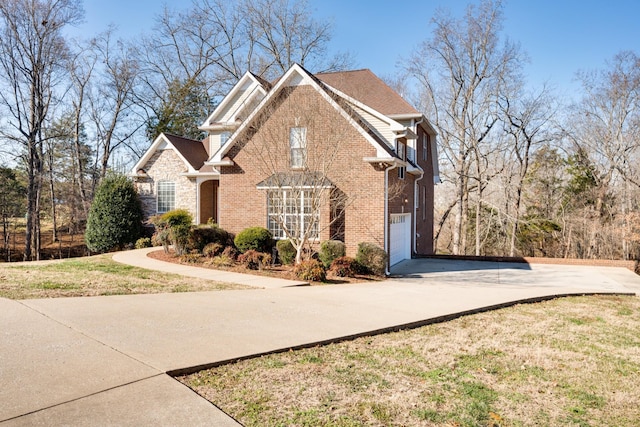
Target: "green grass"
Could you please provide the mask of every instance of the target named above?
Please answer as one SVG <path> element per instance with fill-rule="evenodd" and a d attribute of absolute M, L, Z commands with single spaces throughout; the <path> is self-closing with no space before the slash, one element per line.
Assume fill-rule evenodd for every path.
<path fill-rule="evenodd" d="M 454 426 L 596 426 L 609 425 L 635 427 L 639 418 L 640 378 L 640 297 L 603 296 L 566 298 L 483 313 L 417 329 L 262 357 L 196 373 L 179 379 L 247 426 L 396 426 L 431 425 Z"/>
<path fill-rule="evenodd" d="M 184 277 L 177 275 L 153 271 L 114 262 L 109 254 L 72 259 L 42 264 L 14 265 L 9 263 L 0 265 L 0 297 L 16 299 L 62 297 L 135 294 L 146 293 L 201 291 L 231 289 L 244 289 L 248 287 L 212 281 Z"/>

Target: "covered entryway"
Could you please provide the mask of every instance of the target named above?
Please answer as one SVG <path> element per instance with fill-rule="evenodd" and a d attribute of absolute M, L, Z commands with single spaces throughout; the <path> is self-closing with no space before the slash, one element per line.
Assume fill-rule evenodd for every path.
<path fill-rule="evenodd" d="M 403 260 L 411 258 L 411 214 L 407 213 L 408 214 L 390 214 L 390 238 L 389 253 L 390 265 L 394 265 Z"/>
<path fill-rule="evenodd" d="M 199 223 L 203 224 L 207 223 L 210 218 L 213 222 L 217 222 L 217 210 L 218 188 L 219 180 L 208 180 L 200 183 L 199 194 Z"/>

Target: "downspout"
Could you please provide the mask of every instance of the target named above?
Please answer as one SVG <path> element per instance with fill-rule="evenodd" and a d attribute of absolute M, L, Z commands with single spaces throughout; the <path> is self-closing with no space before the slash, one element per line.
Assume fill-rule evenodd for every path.
<path fill-rule="evenodd" d="M 388 172 L 392 169 L 397 168 L 397 164 L 395 161 L 385 169 L 385 186 L 384 209 L 384 250 L 388 255 L 390 250 L 389 243 L 389 238 L 388 234 L 389 230 L 389 217 L 388 194 Z M 385 268 L 385 274 L 386 276 L 390 275 L 389 259 L 387 261 Z"/>
<path fill-rule="evenodd" d="M 412 214 L 413 220 L 413 253 L 417 255 L 417 211 L 419 203 L 419 199 L 420 195 L 418 189 L 418 181 L 422 180 L 425 174 L 423 169 L 419 165 L 418 168 L 420 171 L 420 177 L 414 181 L 414 197 L 413 216 Z M 418 197 L 416 202 L 416 193 Z"/>

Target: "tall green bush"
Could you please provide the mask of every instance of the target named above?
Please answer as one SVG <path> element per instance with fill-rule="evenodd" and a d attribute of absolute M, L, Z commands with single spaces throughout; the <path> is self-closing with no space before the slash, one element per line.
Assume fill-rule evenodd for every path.
<path fill-rule="evenodd" d="M 249 250 L 256 250 L 256 251 L 270 254 L 274 245 L 273 237 L 270 231 L 262 227 L 251 227 L 243 230 L 235 236 L 234 242 L 239 251 L 244 253 Z"/>
<path fill-rule="evenodd" d="M 142 223 L 143 215 L 140 201 L 132 182 L 123 175 L 109 175 L 101 182 L 96 191 L 89 213 L 85 235 L 85 243 L 92 252 L 104 252 L 115 249 L 120 249 L 129 244 L 133 244 L 142 234 Z"/>

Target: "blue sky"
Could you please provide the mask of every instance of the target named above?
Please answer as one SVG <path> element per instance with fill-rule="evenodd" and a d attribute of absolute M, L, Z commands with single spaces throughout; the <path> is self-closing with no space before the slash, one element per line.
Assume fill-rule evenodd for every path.
<path fill-rule="evenodd" d="M 561 94 L 572 97 L 577 87 L 574 79 L 576 71 L 603 68 L 606 61 L 621 50 L 633 50 L 640 53 L 640 27 L 637 23 L 640 12 L 640 2 L 636 0 L 510 0 L 505 3 L 504 35 L 514 41 L 519 42 L 530 58 L 530 63 L 524 65 L 530 84 L 537 86 L 547 81 L 556 87 Z M 430 19 L 438 8 L 447 8 L 456 16 L 461 16 L 470 0 L 309 0 L 315 16 L 322 19 L 332 19 L 334 23 L 334 39 L 332 45 L 333 50 L 349 51 L 355 54 L 358 68 L 368 68 L 382 76 L 394 75 L 399 60 L 407 57 L 419 43 L 429 37 L 431 32 Z M 77 29 L 82 34 L 90 36 L 106 28 L 109 23 L 116 24 L 122 38 L 132 37 L 151 28 L 164 3 L 175 9 L 188 7 L 190 2 L 186 0 L 85 0 L 86 22 Z"/>

